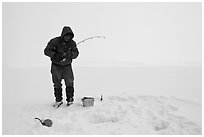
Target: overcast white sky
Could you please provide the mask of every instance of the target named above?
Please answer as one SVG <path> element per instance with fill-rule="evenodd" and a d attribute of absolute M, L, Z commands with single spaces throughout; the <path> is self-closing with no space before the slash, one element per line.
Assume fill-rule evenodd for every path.
<path fill-rule="evenodd" d="M 125 63 L 163 64 L 174 63 L 176 64 L 195 63 L 201 64 L 202 53 L 201 49 L 202 31 L 202 3 L 115 3 L 57 3 L 13 3 L 3 3 L 2 12 L 2 28 L 3 32 L 2 38 L 3 44 L 2 48 L 3 58 L 3 65 L 7 66 L 38 67 L 48 66 L 50 63 L 48 57 L 44 56 L 43 51 L 46 46 L 48 41 L 52 38 L 60 35 L 63 27 L 66 25 L 70 26 L 75 34 L 74 40 L 78 42 L 90 36 L 98 35 L 102 35 L 106 36 L 106 39 L 96 39 L 88 41 L 78 46 L 80 53 L 79 57 L 75 62 L 76 65 L 92 64 L 108 64 L 124 62 Z"/>

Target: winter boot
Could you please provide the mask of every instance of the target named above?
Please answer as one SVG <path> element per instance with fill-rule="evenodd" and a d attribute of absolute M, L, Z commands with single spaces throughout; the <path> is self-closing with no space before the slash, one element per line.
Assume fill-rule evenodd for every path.
<path fill-rule="evenodd" d="M 74 98 L 70 98 L 68 102 L 67 100 L 67 106 L 69 106 L 73 104 Z"/>
<path fill-rule="evenodd" d="M 72 86 L 67 86 L 66 89 L 66 94 L 67 100 L 66 98 L 67 103 L 67 106 L 71 105 L 72 103 L 73 105 L 74 97 L 73 99 L 74 95 L 74 87 Z"/>
<path fill-rule="evenodd" d="M 58 101 L 60 102 L 55 102 L 53 106 L 53 107 L 57 108 L 61 106 L 63 103 L 62 101 Z"/>

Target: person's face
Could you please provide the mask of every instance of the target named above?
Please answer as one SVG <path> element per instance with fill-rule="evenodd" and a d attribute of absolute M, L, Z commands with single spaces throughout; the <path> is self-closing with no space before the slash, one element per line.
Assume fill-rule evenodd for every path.
<path fill-rule="evenodd" d="M 65 40 L 63 41 L 68 41 L 72 38 L 71 37 L 70 35 L 65 35 L 63 39 Z"/>

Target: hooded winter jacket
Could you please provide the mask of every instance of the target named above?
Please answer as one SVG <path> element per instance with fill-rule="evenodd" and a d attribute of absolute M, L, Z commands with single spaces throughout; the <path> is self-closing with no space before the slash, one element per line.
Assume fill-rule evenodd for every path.
<path fill-rule="evenodd" d="M 65 26 L 62 31 L 61 36 L 51 39 L 48 43 L 45 49 L 44 50 L 44 54 L 49 57 L 50 57 L 53 64 L 55 64 L 63 66 L 70 65 L 72 63 L 72 59 L 76 59 L 79 53 L 79 52 L 76 46 L 76 42 L 73 40 L 74 34 L 70 27 Z M 64 60 L 59 61 L 54 58 L 54 54 L 58 54 L 62 56 L 65 54 L 69 54 L 70 56 Z M 63 40 L 63 37 L 66 35 L 70 35 L 71 37 L 69 41 L 67 42 Z"/>

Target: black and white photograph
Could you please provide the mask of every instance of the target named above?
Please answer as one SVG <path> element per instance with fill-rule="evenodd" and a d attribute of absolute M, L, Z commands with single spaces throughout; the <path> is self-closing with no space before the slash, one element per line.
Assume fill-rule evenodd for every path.
<path fill-rule="evenodd" d="M 202 2 L 114 2 L 13 2 L 4 2 L 2 4 L 2 135 L 9 135 L 202 135 Z"/>

